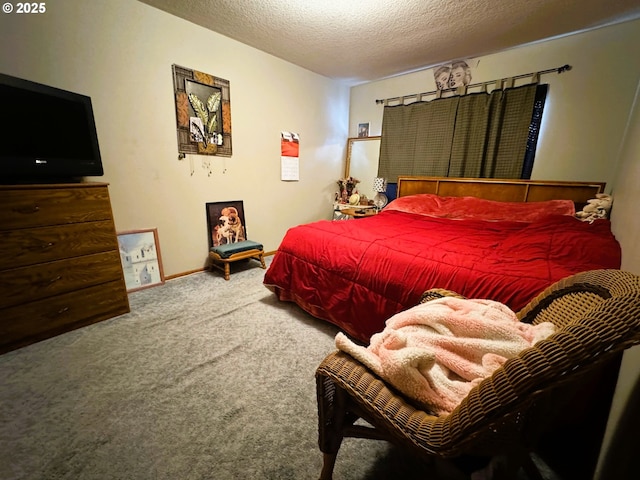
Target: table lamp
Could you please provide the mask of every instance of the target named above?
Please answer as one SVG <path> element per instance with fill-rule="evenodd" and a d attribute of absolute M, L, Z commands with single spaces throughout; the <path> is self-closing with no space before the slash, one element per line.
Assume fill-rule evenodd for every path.
<path fill-rule="evenodd" d="M 379 177 L 375 177 L 373 184 L 373 189 L 376 193 L 373 199 L 374 204 L 378 210 L 382 209 L 388 203 L 388 199 L 385 193 L 387 185 L 386 179 Z"/>

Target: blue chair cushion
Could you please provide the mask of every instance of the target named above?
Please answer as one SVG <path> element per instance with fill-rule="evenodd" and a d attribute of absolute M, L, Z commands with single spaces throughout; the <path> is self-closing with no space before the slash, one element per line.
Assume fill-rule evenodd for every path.
<path fill-rule="evenodd" d="M 232 255 L 238 253 L 254 249 L 259 250 L 263 250 L 263 245 L 259 243 L 252 241 L 247 240 L 239 242 L 226 244 L 210 248 L 210 252 L 214 252 L 222 258 L 228 258 Z"/>

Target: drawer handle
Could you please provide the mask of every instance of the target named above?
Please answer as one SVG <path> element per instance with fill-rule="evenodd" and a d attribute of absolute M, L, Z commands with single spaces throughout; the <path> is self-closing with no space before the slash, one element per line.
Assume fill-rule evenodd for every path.
<path fill-rule="evenodd" d="M 44 250 L 52 247 L 56 244 L 53 242 L 49 242 L 38 245 L 36 245 L 25 247 L 25 248 L 30 251 L 35 251 Z"/>
<path fill-rule="evenodd" d="M 60 315 L 66 313 L 69 309 L 69 307 L 64 307 L 62 308 L 56 312 L 58 313 L 56 314 Z"/>
<path fill-rule="evenodd" d="M 56 277 L 46 280 L 42 281 L 38 284 L 42 287 L 46 287 L 55 283 L 62 279 L 62 277 L 63 276 L 59 275 Z"/>
<path fill-rule="evenodd" d="M 15 211 L 22 214 L 31 214 L 36 213 L 40 210 L 38 205 L 33 205 L 33 206 L 15 209 L 14 211 Z"/>

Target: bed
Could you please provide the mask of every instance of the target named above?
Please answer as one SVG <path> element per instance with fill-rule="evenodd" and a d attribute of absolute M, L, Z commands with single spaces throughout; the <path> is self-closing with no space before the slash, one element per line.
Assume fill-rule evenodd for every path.
<path fill-rule="evenodd" d="M 332 323 L 353 338 L 366 343 L 373 334 L 383 330 L 386 320 L 394 314 L 418 303 L 423 292 L 434 287 L 452 290 L 470 298 L 488 298 L 500 301 L 516 312 L 551 284 L 574 273 L 601 268 L 620 268 L 621 252 L 607 218 L 585 223 L 575 217 L 575 212 L 604 190 L 604 183 L 442 178 L 436 177 L 399 177 L 397 187 L 398 198 L 390 203 L 377 215 L 348 221 L 319 221 L 294 227 L 287 231 L 264 277 L 264 283 L 280 300 L 294 302 L 311 315 Z"/>

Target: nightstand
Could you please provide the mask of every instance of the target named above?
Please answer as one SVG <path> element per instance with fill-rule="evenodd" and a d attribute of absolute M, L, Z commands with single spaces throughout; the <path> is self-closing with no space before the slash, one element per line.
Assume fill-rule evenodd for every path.
<path fill-rule="evenodd" d="M 356 206 L 356 207 L 344 209 L 340 211 L 343 215 L 347 215 L 357 219 L 360 218 L 370 217 L 375 215 L 379 212 L 375 207 L 365 206 Z"/>

